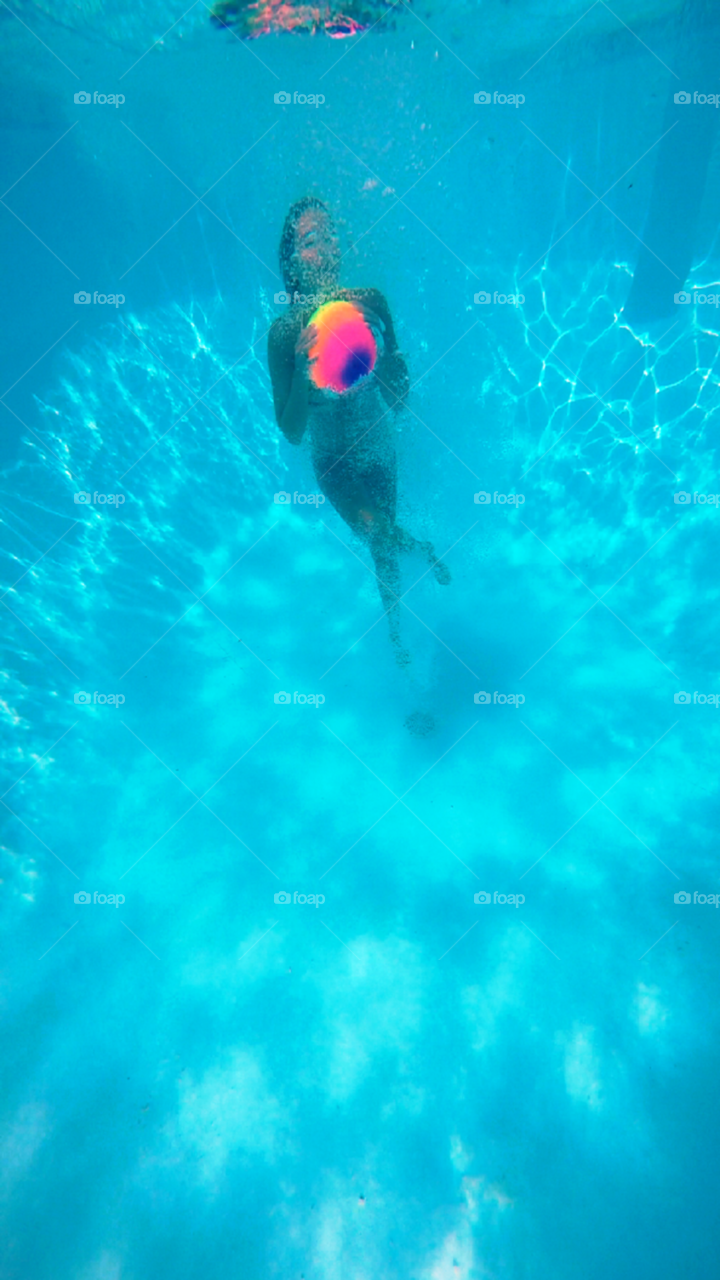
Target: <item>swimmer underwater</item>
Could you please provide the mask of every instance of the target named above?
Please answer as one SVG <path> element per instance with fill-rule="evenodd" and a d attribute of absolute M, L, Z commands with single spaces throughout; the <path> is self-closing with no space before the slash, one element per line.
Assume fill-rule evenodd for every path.
<path fill-rule="evenodd" d="M 389 621 L 390 635 L 400 666 L 411 661 L 399 638 L 400 572 L 397 553 L 417 550 L 429 561 L 436 579 L 443 586 L 451 581 L 449 570 L 436 556 L 431 542 L 417 540 L 396 523 L 397 475 L 393 413 L 401 408 L 409 389 L 408 370 L 398 347 L 385 296 L 375 289 L 343 289 L 339 287 L 340 249 L 331 217 L 322 200 L 306 197 L 292 205 L 286 217 L 279 250 L 280 266 L 288 295 L 304 297 L 271 325 L 268 342 L 268 358 L 277 423 L 288 442 L 299 445 L 307 432 L 317 484 L 349 528 L 366 542 L 372 555 L 380 596 Z M 378 355 L 373 368 L 342 393 L 315 384 L 312 373 L 318 329 L 308 322 L 321 303 L 348 301 L 361 313 L 375 340 Z"/>

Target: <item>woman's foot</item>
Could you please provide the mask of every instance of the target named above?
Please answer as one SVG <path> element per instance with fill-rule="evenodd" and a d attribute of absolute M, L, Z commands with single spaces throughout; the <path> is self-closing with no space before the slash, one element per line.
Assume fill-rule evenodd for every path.
<path fill-rule="evenodd" d="M 450 571 L 442 561 L 437 560 L 432 563 L 432 570 L 437 582 L 441 585 L 449 585 L 452 580 Z"/>
<path fill-rule="evenodd" d="M 414 544 L 424 554 L 430 565 L 437 582 L 441 585 L 449 585 L 452 580 L 450 571 L 444 563 L 437 558 L 432 543 L 428 542 L 418 542 Z"/>

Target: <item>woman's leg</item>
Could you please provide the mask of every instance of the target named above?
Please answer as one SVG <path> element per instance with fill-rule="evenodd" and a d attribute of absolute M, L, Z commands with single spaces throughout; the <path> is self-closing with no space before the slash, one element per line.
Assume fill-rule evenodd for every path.
<path fill-rule="evenodd" d="M 395 525 L 393 531 L 397 541 L 398 549 L 405 552 L 416 550 L 425 557 L 431 566 L 437 582 L 442 585 L 448 585 L 451 581 L 451 574 L 446 565 L 437 558 L 432 542 L 422 541 L 416 539 L 399 525 Z"/>
<path fill-rule="evenodd" d="M 390 638 L 396 652 L 396 659 L 400 665 L 407 665 L 410 661 L 410 655 L 402 646 L 400 631 L 400 612 L 401 578 L 397 551 L 392 541 L 377 528 L 368 539 L 375 569 L 379 593 L 388 619 Z"/>
<path fill-rule="evenodd" d="M 430 563 L 437 582 L 446 586 L 451 580 L 450 572 L 444 564 L 438 560 L 431 542 L 417 540 L 406 530 L 396 523 L 396 460 L 394 452 L 380 462 L 366 469 L 362 476 L 370 501 L 370 514 L 379 539 L 384 537 L 400 552 L 418 551 Z"/>
<path fill-rule="evenodd" d="M 398 553 L 417 550 L 427 559 L 438 582 L 446 586 L 451 580 L 450 571 L 436 556 L 432 543 L 418 540 L 396 523 L 396 465 L 394 452 L 379 461 L 355 470 L 352 454 L 329 465 L 327 458 L 315 459 L 316 475 L 323 491 L 338 513 L 353 531 L 367 541 L 372 554 L 380 596 L 388 618 L 391 641 L 395 647 L 398 662 L 405 666 L 410 660 L 409 654 L 401 648 L 400 629 L 400 573 Z"/>
<path fill-rule="evenodd" d="M 396 660 L 403 666 L 410 662 L 410 656 L 402 647 L 400 635 L 400 572 L 397 553 L 399 548 L 394 533 L 394 521 L 396 496 L 394 466 L 373 466 L 359 471 L 354 469 L 352 455 L 330 464 L 325 456 L 314 460 L 318 482 L 329 501 L 349 527 L 368 544 L 372 555 L 380 597 L 388 619 L 391 641 L 396 651 Z"/>

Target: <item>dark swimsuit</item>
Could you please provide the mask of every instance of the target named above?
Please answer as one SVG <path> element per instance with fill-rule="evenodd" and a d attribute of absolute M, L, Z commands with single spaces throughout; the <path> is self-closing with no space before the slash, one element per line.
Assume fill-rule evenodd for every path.
<path fill-rule="evenodd" d="M 330 399 L 314 387 L 309 392 L 308 423 L 313 465 L 319 486 L 344 519 L 347 509 L 379 511 L 394 525 L 396 510 L 396 455 L 392 440 L 392 414 L 381 395 L 376 380 L 371 375 L 349 391 Z"/>

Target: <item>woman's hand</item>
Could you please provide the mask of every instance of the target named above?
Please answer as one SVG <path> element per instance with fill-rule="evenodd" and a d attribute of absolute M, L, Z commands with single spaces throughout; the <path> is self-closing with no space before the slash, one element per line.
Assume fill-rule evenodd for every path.
<path fill-rule="evenodd" d="M 377 347 L 377 352 L 378 358 L 382 355 L 384 348 L 384 341 L 385 325 L 381 318 L 369 307 L 364 302 L 358 301 L 353 301 L 352 305 L 356 307 L 362 314 L 365 322 L 371 330 Z"/>

